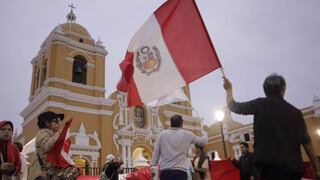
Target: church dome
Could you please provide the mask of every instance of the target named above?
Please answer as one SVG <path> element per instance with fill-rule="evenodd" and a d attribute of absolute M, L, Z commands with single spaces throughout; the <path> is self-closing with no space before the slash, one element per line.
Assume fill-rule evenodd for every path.
<path fill-rule="evenodd" d="M 60 25 L 56 28 L 60 28 L 58 27 L 60 26 L 61 31 L 65 33 L 70 31 L 70 27 L 71 27 L 71 31 L 81 35 L 85 37 L 91 38 L 90 34 L 89 33 L 82 25 L 75 23 L 65 23 Z"/>

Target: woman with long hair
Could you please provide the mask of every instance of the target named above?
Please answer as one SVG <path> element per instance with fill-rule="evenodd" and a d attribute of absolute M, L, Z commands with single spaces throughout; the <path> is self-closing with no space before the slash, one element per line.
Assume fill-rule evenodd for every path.
<path fill-rule="evenodd" d="M 200 180 L 211 180 L 210 169 L 210 163 L 209 158 L 206 154 L 204 150 L 204 146 L 198 145 L 194 145 L 194 149 L 193 150 L 196 155 L 193 161 L 193 166 L 196 174 L 197 172 L 199 175 Z"/>

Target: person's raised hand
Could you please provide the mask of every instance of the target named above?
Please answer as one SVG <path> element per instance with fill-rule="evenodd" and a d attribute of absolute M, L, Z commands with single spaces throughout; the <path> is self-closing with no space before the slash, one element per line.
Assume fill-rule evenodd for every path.
<path fill-rule="evenodd" d="M 70 125 L 73 120 L 73 118 L 68 118 L 70 119 L 66 121 L 65 124 L 65 125 L 70 126 Z"/>
<path fill-rule="evenodd" d="M 223 86 L 225 90 L 231 90 L 232 88 L 232 84 L 229 79 L 228 80 L 225 76 L 224 78 L 223 76 L 224 82 Z"/>

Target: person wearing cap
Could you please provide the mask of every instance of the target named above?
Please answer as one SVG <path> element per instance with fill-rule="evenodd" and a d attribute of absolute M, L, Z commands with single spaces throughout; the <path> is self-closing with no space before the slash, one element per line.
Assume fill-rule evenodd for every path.
<path fill-rule="evenodd" d="M 204 149 L 204 145 L 195 145 L 193 149 L 193 150 L 196 155 L 194 159 L 193 160 L 193 166 L 196 174 L 197 173 L 198 173 L 200 180 L 211 180 L 210 169 L 210 163 L 209 158 L 205 152 Z"/>
<path fill-rule="evenodd" d="M 187 171 L 186 167 L 187 161 L 187 155 L 189 148 L 191 144 L 195 144 L 202 145 L 207 144 L 208 140 L 207 132 L 204 131 L 202 134 L 202 137 L 197 137 L 191 132 L 183 129 L 183 120 L 181 115 L 175 115 L 171 117 L 171 128 L 166 130 L 162 131 L 158 137 L 154 151 L 151 163 L 152 174 L 155 175 L 158 170 L 158 166 L 160 163 L 160 179 L 171 180 L 187 180 Z"/>
<path fill-rule="evenodd" d="M 61 122 L 64 118 L 64 114 L 57 114 L 53 112 L 49 111 L 42 113 L 38 116 L 38 120 L 37 124 L 40 130 L 37 132 L 35 146 L 36 144 L 36 153 L 30 165 L 29 172 L 33 172 L 28 174 L 28 179 L 33 180 L 38 179 L 42 179 L 46 176 L 43 172 L 42 168 L 49 168 L 50 164 L 47 159 L 48 152 L 53 148 L 55 143 L 59 137 L 60 135 L 61 126 Z"/>
<path fill-rule="evenodd" d="M 13 145 L 11 141 L 13 132 L 13 126 L 12 122 L 3 120 L 4 121 L 0 121 L 0 180 L 7 180 L 11 179 L 11 176 L 16 176 L 16 180 L 20 180 L 21 162 L 20 158 L 19 151 L 15 145 Z"/>
<path fill-rule="evenodd" d="M 118 171 L 121 166 L 124 163 L 120 160 L 117 160 L 114 155 L 110 154 L 106 156 L 106 163 L 103 168 L 104 175 L 107 176 L 108 179 L 113 180 L 117 180 L 119 179 L 119 175 Z"/>

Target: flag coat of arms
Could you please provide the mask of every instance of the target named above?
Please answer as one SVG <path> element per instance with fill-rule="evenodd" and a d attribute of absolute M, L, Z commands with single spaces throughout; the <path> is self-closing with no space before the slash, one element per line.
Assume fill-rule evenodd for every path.
<path fill-rule="evenodd" d="M 207 74 L 220 67 L 221 65 L 205 26 L 198 9 L 194 0 L 168 0 L 154 12 L 133 37 L 129 45 L 125 58 L 120 65 L 122 72 L 122 77 L 116 88 L 120 91 L 128 93 L 128 106 L 138 106 L 167 96 L 195 80 Z"/>

